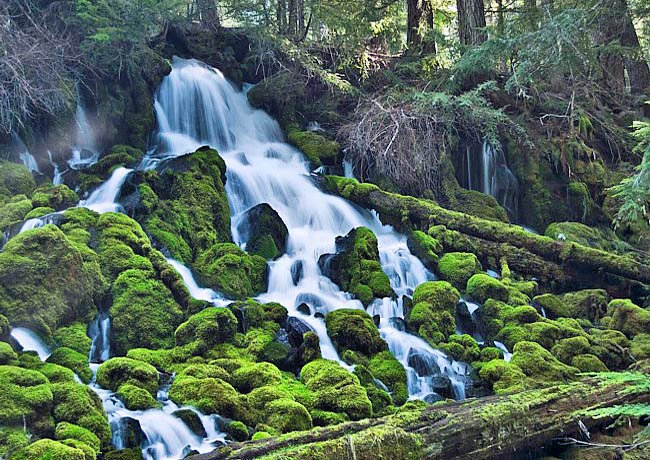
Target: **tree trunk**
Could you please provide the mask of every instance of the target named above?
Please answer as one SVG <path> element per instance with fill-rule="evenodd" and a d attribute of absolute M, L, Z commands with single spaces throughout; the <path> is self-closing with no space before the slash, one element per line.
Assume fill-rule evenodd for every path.
<path fill-rule="evenodd" d="M 217 6 L 215 0 L 197 0 L 198 9 L 200 14 L 201 21 L 206 27 L 216 28 L 220 26 L 220 21 L 218 13 Z"/>
<path fill-rule="evenodd" d="M 625 12 L 623 16 L 623 26 L 620 39 L 621 45 L 627 48 L 628 54 L 625 59 L 625 67 L 627 71 L 630 83 L 630 88 L 632 96 L 644 95 L 650 87 L 650 71 L 642 50 L 639 41 L 631 16 L 629 9 L 625 0 L 621 0 L 623 4 Z"/>
<path fill-rule="evenodd" d="M 610 384 L 592 380 L 540 390 L 528 391 L 514 395 L 492 396 L 460 403 L 446 403 L 382 418 L 351 422 L 254 442 L 234 443 L 214 452 L 193 457 L 197 460 L 253 459 L 268 455 L 289 460 L 308 459 L 336 460 L 346 458 L 361 460 L 451 459 L 472 460 L 505 459 L 535 451 L 553 439 L 561 437 L 580 437 L 582 432 L 579 421 L 589 430 L 608 421 L 581 415 L 581 411 L 632 403 L 644 403 L 650 400 L 650 394 L 629 383 Z"/>
<path fill-rule="evenodd" d="M 407 44 L 410 51 L 419 52 L 431 54 L 436 52 L 435 40 L 429 43 L 425 43 L 425 36 L 429 30 L 433 30 L 434 24 L 434 14 L 431 0 L 407 0 Z"/>
<path fill-rule="evenodd" d="M 286 35 L 288 31 L 287 24 L 287 0 L 277 0 L 277 10 L 276 12 L 278 28 L 278 33 L 281 35 Z"/>
<path fill-rule="evenodd" d="M 459 31 L 459 38 L 462 44 L 466 46 L 476 46 L 481 44 L 487 40 L 486 23 L 484 5 L 483 0 L 457 0 L 458 27 Z"/>
<path fill-rule="evenodd" d="M 530 30 L 534 30 L 538 28 L 539 15 L 539 11 L 536 0 L 524 0 L 524 6 L 525 12 L 529 26 Z"/>
<path fill-rule="evenodd" d="M 590 286 L 605 284 L 612 288 L 616 287 L 611 275 L 648 284 L 650 280 L 650 266 L 644 265 L 632 259 L 573 243 L 566 243 L 524 231 L 518 226 L 488 220 L 443 208 L 433 201 L 385 192 L 371 184 L 360 184 L 352 179 L 333 177 L 325 180 L 325 185 L 329 190 L 362 206 L 376 210 L 384 222 L 408 232 L 406 225 L 427 231 L 433 226 L 443 225 L 447 231 L 456 231 L 458 241 L 450 244 L 472 248 L 479 253 L 492 251 L 507 257 L 508 262 L 518 267 L 520 273 L 538 276 L 549 281 L 578 283 L 582 276 Z M 540 266 L 548 266 L 548 271 L 539 272 Z M 517 248 L 519 252 L 513 252 L 512 248 Z"/>

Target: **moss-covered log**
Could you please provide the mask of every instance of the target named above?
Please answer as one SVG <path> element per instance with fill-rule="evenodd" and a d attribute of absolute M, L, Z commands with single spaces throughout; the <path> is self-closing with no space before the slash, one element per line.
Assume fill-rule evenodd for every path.
<path fill-rule="evenodd" d="M 525 453 L 539 448 L 554 438 L 579 435 L 579 420 L 589 429 L 603 423 L 605 419 L 592 417 L 593 410 L 631 403 L 645 403 L 650 401 L 650 394 L 647 390 L 650 377 L 640 373 L 604 374 L 580 382 L 510 395 L 489 397 L 457 403 L 444 403 L 412 410 L 404 410 L 394 415 L 378 419 L 369 419 L 244 443 L 234 443 L 211 453 L 192 457 L 197 460 L 244 459 L 327 459 L 354 458 L 358 460 L 373 459 L 445 459 L 470 460 L 512 458 L 513 453 Z"/>
<path fill-rule="evenodd" d="M 582 272 L 592 275 L 609 274 L 644 283 L 650 283 L 650 266 L 642 264 L 631 258 L 587 247 L 571 242 L 563 242 L 525 231 L 522 227 L 484 219 L 444 208 L 432 201 L 386 192 L 371 184 L 361 184 L 354 180 L 335 176 L 329 176 L 323 181 L 328 190 L 363 206 L 375 209 L 384 221 L 402 228 L 409 225 L 426 230 L 433 226 L 442 225 L 447 230 L 456 231 L 470 238 L 466 241 L 474 242 L 472 249 L 459 244 L 450 249 L 467 251 L 471 249 L 491 255 L 505 256 L 512 267 L 518 264 L 522 273 L 540 275 L 540 265 L 551 269 L 544 275 L 550 278 L 558 277 L 557 281 L 563 281 L 567 275 L 572 276 Z M 529 259 L 535 261 L 532 270 L 520 261 Z M 502 249 L 497 246 L 505 245 Z M 520 251 L 513 251 L 514 247 Z"/>

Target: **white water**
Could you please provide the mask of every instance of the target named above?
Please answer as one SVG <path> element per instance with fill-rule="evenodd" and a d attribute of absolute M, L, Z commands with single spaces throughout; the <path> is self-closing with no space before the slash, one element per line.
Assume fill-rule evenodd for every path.
<path fill-rule="evenodd" d="M 222 295 L 209 288 L 203 288 L 198 285 L 190 269 L 174 259 L 166 258 L 167 262 L 174 267 L 174 268 L 181 276 L 190 294 L 193 298 L 211 303 L 216 306 L 225 306 L 227 302 Z"/>
<path fill-rule="evenodd" d="M 72 156 L 68 163 L 71 168 L 76 169 L 81 169 L 95 163 L 98 159 L 100 153 L 96 145 L 94 133 L 82 103 L 81 98 L 78 98 L 75 116 L 75 122 L 74 145 L 72 149 Z"/>
<path fill-rule="evenodd" d="M 320 336 L 322 357 L 342 362 L 326 332 L 324 321 L 312 314 L 316 312 L 324 314 L 339 308 L 363 308 L 362 304 L 340 289 L 321 273 L 318 263 L 320 255 L 336 252 L 335 239 L 356 227 L 367 226 L 378 236 L 382 264 L 398 294 L 410 295 L 418 284 L 428 279 L 427 273 L 419 260 L 409 253 L 404 237 L 381 223 L 375 215 L 359 209 L 341 198 L 322 193 L 314 183 L 302 154 L 284 142 L 281 130 L 276 122 L 264 112 L 251 108 L 244 94 L 230 84 L 220 72 L 196 61 L 174 58 L 172 73 L 165 78 L 157 96 L 156 109 L 160 128 L 158 160 L 193 151 L 198 146 L 207 144 L 219 150 L 227 165 L 227 190 L 231 213 L 233 240 L 242 246 L 246 243 L 237 230 L 247 210 L 260 203 L 268 203 L 281 217 L 288 229 L 287 254 L 270 263 L 269 284 L 267 292 L 259 296 L 259 301 L 277 301 L 287 308 L 290 316 L 297 317 L 309 325 Z M 454 366 L 441 352 L 433 350 L 424 341 L 390 325 L 391 316 L 403 317 L 397 301 L 384 298 L 378 312 L 381 316 L 380 332 L 400 361 L 406 362 L 409 350 L 414 348 L 423 353 L 446 360 L 440 368 L 462 388 L 461 365 Z M 429 388 L 424 379 L 410 374 L 409 381 L 413 396 L 424 397 Z M 296 307 L 305 302 L 311 309 L 312 315 L 299 313 Z M 298 264 L 302 265 L 301 276 L 295 282 L 291 271 Z M 464 397 L 463 390 L 457 388 L 457 397 Z"/>
<path fill-rule="evenodd" d="M 13 147 L 18 154 L 20 159 L 23 164 L 30 172 L 35 173 L 40 173 L 38 165 L 33 155 L 29 151 L 27 147 L 23 141 L 18 134 L 12 132 L 12 139 Z"/>
<path fill-rule="evenodd" d="M 132 170 L 124 167 L 119 167 L 114 170 L 110 178 L 99 187 L 92 192 L 88 199 L 84 200 L 79 203 L 79 207 L 85 207 L 99 213 L 114 212 L 119 212 L 122 208 L 120 204 L 116 202 L 123 184 Z"/>
<path fill-rule="evenodd" d="M 494 346 L 503 352 L 503 357 L 506 362 L 510 361 L 512 357 L 512 354 L 503 343 L 496 341 L 494 341 Z"/>
<path fill-rule="evenodd" d="M 35 351 L 41 361 L 45 361 L 51 354 L 51 350 L 49 348 L 36 333 L 29 329 L 22 327 L 17 327 L 12 329 L 10 334 L 18 343 L 24 351 Z"/>
<path fill-rule="evenodd" d="M 52 164 L 53 170 L 53 177 L 52 182 L 54 186 L 63 184 L 63 172 L 60 171 L 58 164 L 53 161 L 51 152 L 48 149 L 48 156 L 51 166 Z"/>

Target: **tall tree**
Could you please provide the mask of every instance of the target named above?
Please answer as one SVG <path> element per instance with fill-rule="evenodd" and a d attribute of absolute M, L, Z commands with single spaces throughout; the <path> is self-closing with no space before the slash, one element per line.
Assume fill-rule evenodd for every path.
<path fill-rule="evenodd" d="M 197 4 L 200 15 L 201 21 L 203 24 L 209 27 L 215 28 L 220 26 L 220 21 L 216 3 L 216 0 L 197 0 Z"/>
<path fill-rule="evenodd" d="M 288 31 L 287 26 L 287 0 L 277 0 L 277 8 L 276 13 L 278 29 L 278 33 L 281 35 L 285 35 Z"/>
<path fill-rule="evenodd" d="M 627 51 L 625 58 L 625 67 L 627 71 L 630 83 L 630 87 L 632 95 L 640 95 L 645 93 L 650 87 L 650 70 L 641 48 L 638 36 L 635 29 L 629 9 L 625 0 L 620 0 L 624 9 L 623 19 L 623 25 L 620 38 L 620 42 L 622 46 L 626 47 Z"/>
<path fill-rule="evenodd" d="M 410 50 L 416 50 L 429 53 L 436 53 L 435 42 L 432 40 L 426 41 L 425 36 L 429 30 L 433 30 L 434 24 L 434 12 L 431 0 L 407 0 L 407 44 Z"/>
<path fill-rule="evenodd" d="M 484 4 L 483 0 L 457 0 L 458 28 L 459 34 L 459 38 L 462 44 L 466 46 L 474 46 L 479 45 L 487 40 L 486 22 Z"/>

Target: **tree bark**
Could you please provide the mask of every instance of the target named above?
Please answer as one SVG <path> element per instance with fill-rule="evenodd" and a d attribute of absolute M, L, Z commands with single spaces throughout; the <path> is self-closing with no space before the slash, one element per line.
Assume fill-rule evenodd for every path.
<path fill-rule="evenodd" d="M 594 285 L 613 275 L 647 284 L 650 283 L 650 267 L 630 258 L 587 247 L 574 243 L 566 243 L 524 231 L 518 226 L 488 220 L 443 208 L 433 201 L 385 192 L 372 184 L 359 184 L 356 180 L 332 177 L 325 180 L 325 185 L 329 190 L 362 206 L 374 209 L 379 213 L 383 221 L 407 231 L 410 226 L 426 231 L 433 226 L 442 225 L 448 230 L 470 237 L 469 242 L 475 242 L 477 248 L 481 247 L 481 242 L 486 242 L 484 250 L 496 251 L 495 245 L 507 245 L 519 249 L 519 262 L 521 273 L 547 277 L 558 282 L 573 281 L 574 276 L 582 275 Z M 560 267 L 546 273 L 538 271 L 540 261 L 545 262 L 550 267 Z M 534 256 L 530 259 L 534 264 L 522 258 L 527 254 Z M 500 248 L 502 254 L 506 255 L 511 251 Z"/>
<path fill-rule="evenodd" d="M 407 458 L 473 460 L 504 459 L 535 451 L 554 438 L 582 436 L 579 421 L 589 430 L 608 421 L 583 415 L 581 411 L 632 403 L 644 403 L 650 400 L 650 393 L 641 391 L 637 388 L 627 392 L 634 385 L 629 383 L 614 384 L 591 380 L 540 390 L 528 391 L 514 395 L 492 396 L 460 403 L 453 402 L 385 417 L 341 424 L 254 442 L 234 443 L 211 453 L 191 457 L 198 460 L 252 459 L 274 454 L 279 458 L 295 460 L 317 458 L 324 460 L 337 460 L 342 458 L 398 460 Z"/>
<path fill-rule="evenodd" d="M 277 18 L 278 32 L 281 35 L 286 35 L 288 31 L 287 24 L 287 0 L 277 0 L 277 9 L 276 14 Z"/>
<path fill-rule="evenodd" d="M 417 52 L 429 53 L 436 53 L 435 41 L 432 40 L 431 43 L 426 43 L 426 47 L 422 48 L 425 43 L 425 36 L 429 30 L 433 30 L 434 26 L 434 14 L 431 0 L 407 0 L 407 43 L 409 50 Z"/>
<path fill-rule="evenodd" d="M 457 0 L 458 28 L 459 34 L 459 38 L 462 44 L 466 46 L 475 46 L 479 45 L 487 40 L 486 23 L 484 5 L 483 0 Z"/>
<path fill-rule="evenodd" d="M 632 96 L 644 95 L 650 87 L 650 70 L 644 56 L 632 19 L 626 0 L 621 0 L 625 11 L 623 18 L 623 27 L 620 39 L 621 45 L 627 48 L 628 54 L 625 58 L 625 67 L 627 71 L 630 83 L 630 88 Z"/>
<path fill-rule="evenodd" d="M 204 25 L 212 28 L 216 28 L 220 26 L 220 21 L 218 13 L 217 6 L 215 0 L 197 0 L 197 5 L 200 13 L 201 21 Z"/>

